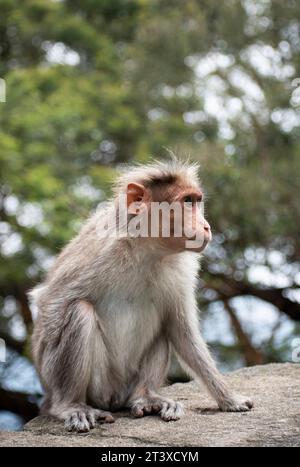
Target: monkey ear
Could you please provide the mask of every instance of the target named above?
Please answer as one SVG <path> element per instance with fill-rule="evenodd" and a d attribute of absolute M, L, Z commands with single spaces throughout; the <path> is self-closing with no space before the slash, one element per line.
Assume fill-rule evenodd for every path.
<path fill-rule="evenodd" d="M 136 215 L 140 212 L 143 207 L 145 203 L 145 189 L 142 185 L 135 183 L 129 183 L 127 187 L 127 203 L 128 213 Z"/>

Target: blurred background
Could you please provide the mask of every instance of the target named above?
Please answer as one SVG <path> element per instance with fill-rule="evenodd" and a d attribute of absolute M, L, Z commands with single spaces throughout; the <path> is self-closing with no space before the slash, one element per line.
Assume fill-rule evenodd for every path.
<path fill-rule="evenodd" d="M 300 137 L 300 1 L 293 0 L 108 0 L 0 0 L 0 83 L 2 91 L 0 106 L 0 233 L 1 251 L 0 274 L 0 336 L 1 342 L 0 385 L 0 429 L 20 429 L 23 423 L 37 414 L 37 405 L 42 391 L 30 359 L 29 337 L 34 317 L 25 292 L 38 282 L 49 267 L 54 256 L 76 232 L 91 210 L 110 195 L 110 185 L 119 167 L 128 162 L 146 162 L 152 157 L 167 158 L 167 147 L 182 157 L 189 156 L 201 164 L 201 177 L 207 193 L 207 216 L 214 233 L 214 241 L 204 257 L 199 284 L 199 302 L 202 312 L 202 328 L 221 369 L 226 371 L 245 366 L 274 362 L 294 361 L 295 346 L 300 346 Z M 172 371 L 173 380 L 185 378 L 178 370 Z"/>

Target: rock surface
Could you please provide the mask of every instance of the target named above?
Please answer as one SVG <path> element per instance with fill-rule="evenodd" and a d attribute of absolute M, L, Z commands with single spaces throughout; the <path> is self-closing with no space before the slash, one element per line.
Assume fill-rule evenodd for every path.
<path fill-rule="evenodd" d="M 185 408 L 185 414 L 180 421 L 165 423 L 156 416 L 134 419 L 127 413 L 116 413 L 116 422 L 111 425 L 101 425 L 87 434 L 72 434 L 65 431 L 61 423 L 47 417 L 38 417 L 29 422 L 23 432 L 0 432 L 0 446 L 84 446 L 103 447 L 118 446 L 122 447 L 133 446 L 159 447 L 172 446 L 179 447 L 202 446 L 300 446 L 300 364 L 273 364 L 238 370 L 226 376 L 230 385 L 235 391 L 252 397 L 256 407 L 249 413 L 220 413 L 211 399 L 196 382 L 176 384 L 163 389 L 163 393 L 182 402 Z"/>

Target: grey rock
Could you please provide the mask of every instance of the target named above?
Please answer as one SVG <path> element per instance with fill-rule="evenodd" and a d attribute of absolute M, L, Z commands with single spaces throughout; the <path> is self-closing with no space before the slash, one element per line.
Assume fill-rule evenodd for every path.
<path fill-rule="evenodd" d="M 185 414 L 180 421 L 166 423 L 156 416 L 150 416 L 135 420 L 127 412 L 117 413 L 115 424 L 100 425 L 87 434 L 66 433 L 62 423 L 48 417 L 38 417 L 29 422 L 22 432 L 0 432 L 0 446 L 91 446 L 95 447 L 132 446 L 158 447 L 225 446 L 300 446 L 300 364 L 273 364 L 242 369 L 225 376 L 235 391 L 252 397 L 256 407 L 249 413 L 220 413 L 215 404 L 200 385 L 194 381 L 187 383 L 178 383 L 163 389 L 164 394 L 182 402 L 185 408 Z"/>

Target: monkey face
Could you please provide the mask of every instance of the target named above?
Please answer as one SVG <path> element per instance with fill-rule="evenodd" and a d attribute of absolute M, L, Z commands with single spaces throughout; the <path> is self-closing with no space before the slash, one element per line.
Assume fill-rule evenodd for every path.
<path fill-rule="evenodd" d="M 169 249 L 176 251 L 184 251 L 184 250 L 197 252 L 199 253 L 203 251 L 212 239 L 211 229 L 209 224 L 205 219 L 203 215 L 203 202 L 195 200 L 189 196 L 188 197 L 184 196 L 182 200 L 177 200 L 168 206 L 170 211 L 169 216 L 164 218 L 163 214 L 159 220 L 160 224 L 159 228 L 160 232 L 159 239 L 162 244 Z M 153 216 L 152 212 L 151 219 Z"/>
<path fill-rule="evenodd" d="M 178 252 L 186 250 L 197 252 L 203 251 L 210 241 L 212 236 L 210 227 L 208 223 L 204 218 L 203 195 L 202 191 L 196 186 L 190 187 L 185 187 L 175 183 L 165 186 L 156 186 L 151 189 L 132 183 L 128 187 L 127 200 L 128 214 L 131 216 L 129 224 L 130 236 L 140 236 L 150 238 L 149 242 L 157 242 L 157 244 L 169 250 Z"/>

